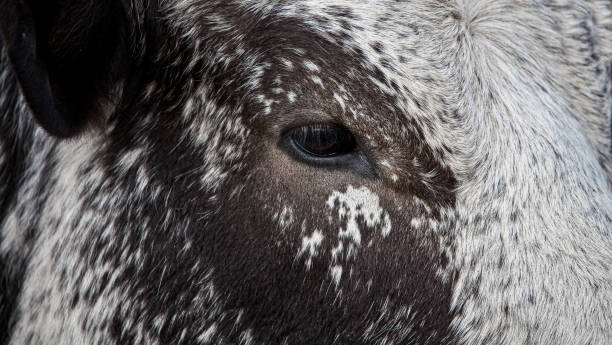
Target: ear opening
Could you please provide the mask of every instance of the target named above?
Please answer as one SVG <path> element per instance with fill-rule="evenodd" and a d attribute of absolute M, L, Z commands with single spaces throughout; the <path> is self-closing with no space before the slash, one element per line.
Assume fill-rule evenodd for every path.
<path fill-rule="evenodd" d="M 78 134 L 99 116 L 99 102 L 109 93 L 112 86 L 118 79 L 125 65 L 120 62 L 124 57 L 125 35 L 123 31 L 124 12 L 120 1 L 70 0 L 0 0 L 0 6 L 3 10 L 0 16 L 0 29 L 4 46 L 27 103 L 38 123 L 50 134 L 59 137 L 70 137 Z"/>

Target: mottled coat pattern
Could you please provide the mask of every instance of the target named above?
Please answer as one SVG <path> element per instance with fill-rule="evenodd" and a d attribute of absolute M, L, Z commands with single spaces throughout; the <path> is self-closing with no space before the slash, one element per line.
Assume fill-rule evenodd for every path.
<path fill-rule="evenodd" d="M 608 344 L 612 339 L 612 3 L 608 0 L 219 1 L 207 0 L 62 0 L 56 1 L 2 0 L 0 62 L 0 345 L 37 344 L 377 344 Z M 347 129 L 357 140 L 359 151 L 353 159 L 332 164 L 301 159 L 286 135 L 290 129 L 314 123 L 333 123 Z"/>

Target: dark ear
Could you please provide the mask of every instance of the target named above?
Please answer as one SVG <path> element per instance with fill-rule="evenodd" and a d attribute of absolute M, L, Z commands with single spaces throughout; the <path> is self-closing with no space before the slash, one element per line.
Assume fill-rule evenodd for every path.
<path fill-rule="evenodd" d="M 69 137 L 77 134 L 96 117 L 100 100 L 108 94 L 111 86 L 117 79 L 120 73 L 115 66 L 121 66 L 122 45 L 124 12 L 119 0 L 0 0 L 0 30 L 5 48 L 26 100 L 38 123 L 51 134 L 60 137 Z"/>

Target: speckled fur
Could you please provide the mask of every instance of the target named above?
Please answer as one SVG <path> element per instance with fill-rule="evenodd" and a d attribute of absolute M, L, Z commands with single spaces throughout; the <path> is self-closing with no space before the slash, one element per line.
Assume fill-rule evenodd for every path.
<path fill-rule="evenodd" d="M 247 345 L 288 344 L 608 344 L 612 338 L 612 72 L 612 3 L 608 0 L 319 1 L 287 1 L 125 0 L 120 2 L 132 29 L 127 53 L 138 67 L 123 73 L 99 100 L 98 119 L 78 136 L 64 140 L 51 137 L 33 120 L 3 48 L 0 53 L 0 344 L 243 344 Z M 283 134 L 292 127 L 313 122 L 336 122 L 350 130 L 367 153 L 365 169 L 329 169 L 299 162 L 283 144 Z"/>

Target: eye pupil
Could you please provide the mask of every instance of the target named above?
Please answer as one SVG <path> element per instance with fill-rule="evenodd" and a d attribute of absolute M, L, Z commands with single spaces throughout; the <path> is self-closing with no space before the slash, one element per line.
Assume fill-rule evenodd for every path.
<path fill-rule="evenodd" d="M 291 133 L 291 139 L 296 146 L 305 153 L 313 156 L 322 157 L 333 157 L 352 152 L 355 146 L 355 142 L 353 137 L 350 132 L 338 126 L 325 124 L 315 124 L 296 128 Z"/>

